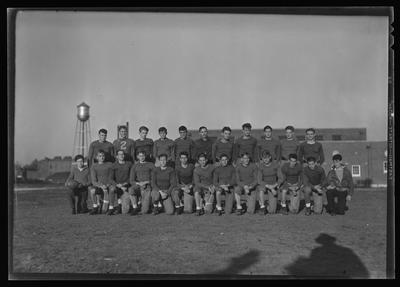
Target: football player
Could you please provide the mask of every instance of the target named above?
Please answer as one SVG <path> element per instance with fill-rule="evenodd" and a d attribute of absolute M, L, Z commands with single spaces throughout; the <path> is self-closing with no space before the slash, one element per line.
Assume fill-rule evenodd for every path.
<path fill-rule="evenodd" d="M 105 152 L 101 150 L 97 154 L 97 162 L 94 163 L 91 168 L 91 175 L 92 185 L 89 189 L 90 196 L 93 203 L 93 208 L 89 214 L 92 215 L 99 214 L 107 212 L 109 205 L 109 190 L 112 183 L 112 175 L 113 171 L 111 162 L 105 162 Z"/>
<path fill-rule="evenodd" d="M 281 213 L 287 215 L 288 213 L 286 203 L 286 199 L 288 195 L 290 203 L 289 208 L 290 212 L 295 214 L 299 212 L 300 197 L 300 193 L 302 188 L 303 170 L 302 163 L 298 162 L 296 154 L 288 154 L 289 162 L 285 162 L 281 167 L 283 183 L 281 187 Z"/>
<path fill-rule="evenodd" d="M 228 164 L 229 162 L 229 157 L 225 154 L 221 154 L 219 158 L 220 160 L 220 166 L 216 167 L 213 175 L 213 181 L 216 191 L 216 207 L 218 215 L 222 215 L 223 211 L 221 203 L 222 202 L 221 195 L 225 193 L 225 213 L 228 214 L 232 213 L 234 198 L 234 188 L 236 184 L 236 172 L 233 166 Z"/>
<path fill-rule="evenodd" d="M 90 168 L 97 158 L 97 156 L 99 151 L 102 150 L 104 154 L 105 158 L 104 161 L 107 162 L 114 162 L 114 147 L 112 143 L 108 141 L 107 140 L 107 130 L 105 129 L 100 129 L 98 133 L 99 139 L 95 141 L 94 141 L 89 145 L 88 158 L 89 159 L 88 164 Z"/>
<path fill-rule="evenodd" d="M 114 150 L 115 151 L 122 150 L 124 153 L 124 160 L 133 163 L 135 159 L 135 144 L 134 140 L 127 137 L 128 133 L 128 130 L 126 126 L 120 126 L 118 130 L 119 136 L 120 137 L 113 142 Z"/>
<path fill-rule="evenodd" d="M 282 175 L 280 165 L 273 158 L 271 154 L 267 149 L 262 152 L 262 160 L 259 165 L 258 178 L 258 187 L 260 199 L 260 210 L 262 214 L 268 213 L 272 214 L 276 213 L 277 207 L 278 195 L 278 191 L 280 186 L 282 182 Z M 266 192 L 268 196 L 268 208 L 265 208 L 265 196 Z"/>
<path fill-rule="evenodd" d="M 125 151 L 121 149 L 117 151 L 117 161 L 113 165 L 113 183 L 110 187 L 110 205 L 109 209 L 106 214 L 108 215 L 121 214 L 121 213 L 125 214 L 129 212 L 130 203 L 130 199 L 128 189 L 130 186 L 130 170 L 132 166 L 132 162 L 128 161 L 125 161 Z M 115 199 L 116 194 L 118 204 L 115 210 L 113 207 Z"/>
<path fill-rule="evenodd" d="M 74 159 L 76 163 L 76 166 L 73 166 L 69 175 L 65 183 L 65 186 L 68 187 L 68 197 L 72 211 L 72 214 L 83 213 L 88 212 L 87 203 L 88 188 L 91 184 L 90 171 L 88 167 L 84 165 L 84 159 L 83 155 L 76 155 Z"/>
<path fill-rule="evenodd" d="M 315 133 L 316 135 L 315 129 L 311 128 L 308 128 L 305 133 L 306 133 L 306 137 L 305 135 L 306 140 L 299 145 L 299 149 L 298 151 L 299 157 L 299 161 L 304 164 L 305 167 L 307 164 L 307 158 L 312 157 L 315 159 L 315 163 L 319 164 L 317 165 L 322 165 L 324 161 L 324 155 L 323 148 L 321 143 L 316 141 L 315 138 Z"/>
<path fill-rule="evenodd" d="M 173 191 L 172 195 L 175 206 L 175 211 L 177 215 L 181 214 L 182 212 L 191 213 L 193 212 L 194 193 L 193 189 L 194 185 L 193 178 L 194 165 L 192 163 L 188 163 L 189 154 L 184 151 L 180 153 L 180 163 L 175 166 L 175 169 L 177 180 L 176 179 L 177 185 Z M 182 199 L 184 204 L 182 205 Z"/>
<path fill-rule="evenodd" d="M 231 128 L 226 126 L 222 128 L 221 134 L 221 138 L 217 139 L 213 145 L 212 146 L 212 158 L 215 163 L 216 166 L 218 166 L 220 161 L 221 155 L 224 154 L 228 156 L 229 160 L 229 164 L 231 164 L 235 162 L 236 158 L 234 158 L 234 143 L 232 139 L 231 138 Z"/>
<path fill-rule="evenodd" d="M 149 131 L 149 129 L 145 126 L 141 126 L 139 129 L 139 137 L 135 142 L 135 152 L 136 156 L 140 151 L 144 151 L 147 163 L 148 162 L 154 163 L 155 162 L 155 158 L 153 156 L 153 147 L 154 143 L 152 139 L 146 137 Z"/>
<path fill-rule="evenodd" d="M 213 176 L 214 166 L 208 164 L 206 154 L 199 154 L 198 159 L 198 164 L 200 165 L 195 168 L 193 173 L 194 181 L 194 192 L 196 204 L 196 215 L 198 216 L 202 215 L 206 211 L 212 214 L 213 208 L 215 190 L 215 186 L 213 184 Z M 203 199 L 205 202 L 205 210 L 203 210 Z"/>
<path fill-rule="evenodd" d="M 250 159 L 250 162 L 255 162 L 257 159 L 257 141 L 251 134 L 251 129 L 252 127 L 250 123 L 246 123 L 242 125 L 242 127 L 243 135 L 236 140 L 235 145 L 235 157 L 238 158 L 238 161 L 241 161 L 241 156 L 245 153 L 247 153 Z"/>
<path fill-rule="evenodd" d="M 323 194 L 325 191 L 325 181 L 326 177 L 324 169 L 320 166 L 316 165 L 316 159 L 311 156 L 307 158 L 307 166 L 304 167 L 303 172 L 304 194 L 306 205 L 305 215 L 311 215 L 311 196 L 313 197 L 314 205 L 313 212 L 317 214 L 321 214 L 323 205 Z"/>
<path fill-rule="evenodd" d="M 160 166 L 153 169 L 152 180 L 152 190 L 151 194 L 153 206 L 153 213 L 154 215 L 158 214 L 161 210 L 163 205 L 166 214 L 170 215 L 174 214 L 174 208 L 173 203 L 171 197 L 172 191 L 176 186 L 176 177 L 175 172 L 173 168 L 167 166 L 168 155 L 162 153 L 158 158 Z"/>
<path fill-rule="evenodd" d="M 245 152 L 241 156 L 241 162 L 237 165 L 236 170 L 236 182 L 237 184 L 234 190 L 235 194 L 236 206 L 237 207 L 236 211 L 237 215 L 243 215 L 243 210 L 241 204 L 241 195 L 244 193 L 247 197 L 247 211 L 252 214 L 256 213 L 255 212 L 256 207 L 256 202 L 257 194 L 256 196 L 257 187 L 258 173 L 258 169 L 255 163 L 251 163 L 249 154 Z"/>
<path fill-rule="evenodd" d="M 130 173 L 130 181 L 131 187 L 129 187 L 128 191 L 130 195 L 130 199 L 132 204 L 132 210 L 131 215 L 137 215 L 139 211 L 139 198 L 141 198 L 141 213 L 145 214 L 149 212 L 151 200 L 151 180 L 152 172 L 154 168 L 154 164 L 146 161 L 146 154 L 143 150 L 138 152 L 137 157 L 137 161 L 132 167 Z"/>
<path fill-rule="evenodd" d="M 167 129 L 164 127 L 160 127 L 158 131 L 160 136 L 160 138 L 155 141 L 154 144 L 153 152 L 153 156 L 156 160 L 155 166 L 159 166 L 158 158 L 161 154 L 165 154 L 168 156 L 167 161 L 167 166 L 174 168 L 174 163 L 175 159 L 174 152 L 174 141 L 166 137 L 167 135 Z"/>

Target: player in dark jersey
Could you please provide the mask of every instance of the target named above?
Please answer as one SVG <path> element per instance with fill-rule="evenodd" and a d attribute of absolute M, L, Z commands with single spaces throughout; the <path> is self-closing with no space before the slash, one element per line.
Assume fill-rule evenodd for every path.
<path fill-rule="evenodd" d="M 194 143 L 192 139 L 187 135 L 188 132 L 186 127 L 184 126 L 180 126 L 179 129 L 179 134 L 180 134 L 179 138 L 175 139 L 174 144 L 175 157 L 175 162 L 179 163 L 179 157 L 180 153 L 184 151 L 184 152 L 188 153 L 189 157 L 189 163 L 195 163 L 196 159 L 194 157 Z"/>
<path fill-rule="evenodd" d="M 193 189 L 194 185 L 193 176 L 194 166 L 192 163 L 188 163 L 188 153 L 184 151 L 180 153 L 180 163 L 175 166 L 176 179 L 177 185 L 173 192 L 172 196 L 174 201 L 175 207 L 175 211 L 177 215 L 181 214 L 182 212 L 191 213 L 193 212 L 194 193 Z M 181 204 L 183 200 L 183 205 Z"/>
<path fill-rule="evenodd" d="M 129 212 L 130 203 L 130 199 L 128 189 L 130 186 L 130 179 L 129 181 L 130 174 L 130 170 L 133 164 L 129 161 L 125 161 L 125 154 L 124 150 L 117 150 L 117 161 L 113 163 L 113 173 L 112 180 L 113 178 L 113 183 L 110 188 L 110 202 L 109 211 L 105 214 L 110 215 L 118 214 L 122 213 L 125 214 Z M 116 208 L 113 208 L 115 200 L 115 196 L 117 199 L 117 204 Z"/>
<path fill-rule="evenodd" d="M 299 143 L 295 137 L 294 131 L 294 127 L 292 126 L 288 126 L 285 128 L 286 134 L 286 138 L 280 141 L 281 145 L 281 165 L 284 163 L 289 161 L 289 156 L 290 154 L 294 154 L 298 155 L 298 153 Z"/>
<path fill-rule="evenodd" d="M 216 191 L 216 207 L 218 215 L 222 215 L 223 211 L 221 203 L 222 201 L 222 194 L 225 194 L 225 213 L 228 214 L 232 213 L 234 198 L 234 188 L 236 184 L 236 172 L 233 166 L 228 164 L 230 158 L 225 154 L 220 154 L 220 165 L 215 168 L 213 176 L 213 181 Z"/>
<path fill-rule="evenodd" d="M 317 165 L 322 165 L 324 161 L 324 155 L 323 148 L 321 143 L 315 140 L 315 136 L 316 134 L 315 129 L 311 128 L 309 128 L 305 131 L 306 135 L 306 140 L 299 145 L 298 156 L 299 154 L 299 161 L 305 165 L 303 166 L 307 166 L 307 158 L 312 157 L 316 159 L 315 163 L 319 164 Z"/>
<path fill-rule="evenodd" d="M 275 139 L 272 135 L 272 127 L 268 125 L 264 127 L 264 134 L 258 142 L 258 154 L 260 158 L 262 154 L 265 151 L 269 151 L 272 157 L 273 162 L 274 161 L 280 161 L 281 155 L 281 144 L 279 140 Z M 262 160 L 262 158 L 259 159 Z"/>
<path fill-rule="evenodd" d="M 221 138 L 217 139 L 213 145 L 212 148 L 212 158 L 216 166 L 220 165 L 219 163 L 221 155 L 223 154 L 227 155 L 229 159 L 229 163 L 227 164 L 231 164 L 234 163 L 236 159 L 234 156 L 234 142 L 232 138 L 231 140 L 231 131 L 230 127 L 224 126 L 221 132 Z"/>
<path fill-rule="evenodd" d="M 281 213 L 287 215 L 288 213 L 286 205 L 286 197 L 288 194 L 290 200 L 289 211 L 292 213 L 297 214 L 299 210 L 300 197 L 300 193 L 302 190 L 303 173 L 303 169 L 302 164 L 298 162 L 296 154 L 290 154 L 288 157 L 290 162 L 286 162 L 281 166 L 281 170 L 283 178 L 283 183 L 281 187 Z"/>
<path fill-rule="evenodd" d="M 135 155 L 137 156 L 140 151 L 144 151 L 145 153 L 147 163 L 148 162 L 154 163 L 155 162 L 155 158 L 153 156 L 153 147 L 154 143 L 152 139 L 146 137 L 149 131 L 149 129 L 145 126 L 141 126 L 139 129 L 139 133 L 140 137 L 135 141 Z"/>
<path fill-rule="evenodd" d="M 93 208 L 89 214 L 93 215 L 104 212 L 107 212 L 109 203 L 109 190 L 112 183 L 112 163 L 108 162 L 105 162 L 105 155 L 104 151 L 100 150 L 97 154 L 97 162 L 93 163 L 91 170 L 91 175 L 92 185 L 89 189 L 90 196 L 93 203 Z"/>
<path fill-rule="evenodd" d="M 215 197 L 215 187 L 213 184 L 213 176 L 214 166 L 207 163 L 207 157 L 203 154 L 199 154 L 198 160 L 199 166 L 195 167 L 193 175 L 194 179 L 194 190 L 196 205 L 196 215 L 198 216 L 202 215 L 206 211 L 211 214 L 213 210 L 213 205 Z M 203 207 L 203 199 L 205 203 L 204 210 Z"/>
<path fill-rule="evenodd" d="M 156 167 L 159 166 L 158 157 L 162 154 L 166 154 L 168 158 L 167 159 L 167 166 L 174 168 L 174 163 L 175 159 L 174 152 L 174 141 L 166 137 L 167 135 L 167 129 L 164 127 L 160 127 L 158 131 L 160 136 L 160 138 L 156 140 L 155 139 L 153 150 L 153 156 L 156 160 L 155 165 Z"/>
<path fill-rule="evenodd" d="M 88 164 L 90 168 L 95 161 L 95 160 L 99 151 L 102 150 L 104 153 L 105 158 L 104 162 L 114 162 L 114 147 L 112 143 L 107 141 L 107 130 L 105 129 L 100 129 L 98 133 L 99 139 L 99 140 L 94 141 L 90 144 L 88 154 Z"/>
<path fill-rule="evenodd" d="M 250 162 L 254 162 L 257 161 L 257 140 L 251 134 L 251 128 L 252 128 L 250 123 L 246 123 L 242 125 L 243 135 L 236 140 L 235 145 L 235 155 L 238 160 L 237 164 L 240 164 L 241 160 L 241 155 L 245 153 L 249 154 Z"/>
<path fill-rule="evenodd" d="M 176 177 L 175 172 L 173 168 L 167 166 L 167 160 L 168 156 L 165 154 L 161 154 L 158 159 L 161 166 L 153 168 L 152 179 L 152 190 L 151 194 L 153 206 L 153 214 L 155 215 L 159 213 L 164 206 L 165 213 L 169 215 L 174 214 L 174 207 L 173 202 L 171 196 L 173 191 L 176 186 Z"/>
<path fill-rule="evenodd" d="M 206 157 L 209 165 L 213 163 L 212 152 L 212 148 L 213 142 L 208 136 L 208 131 L 206 127 L 202 125 L 199 129 L 199 132 L 200 138 L 195 141 L 194 142 L 194 157 L 197 158 L 202 152 Z"/>
<path fill-rule="evenodd" d="M 126 126 L 120 126 L 118 131 L 119 135 L 118 139 L 116 139 L 113 143 L 114 149 L 115 151 L 122 150 L 124 153 L 124 160 L 133 163 L 135 159 L 135 144 L 134 140 L 127 137 L 127 133 L 128 131 Z"/>

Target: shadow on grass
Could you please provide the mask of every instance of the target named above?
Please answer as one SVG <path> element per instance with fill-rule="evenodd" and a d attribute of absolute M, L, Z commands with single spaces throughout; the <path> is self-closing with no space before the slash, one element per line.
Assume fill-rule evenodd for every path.
<path fill-rule="evenodd" d="M 288 275 L 292 275 L 300 277 L 319 277 L 342 278 L 369 278 L 369 272 L 360 259 L 351 249 L 335 244 L 336 238 L 322 232 L 315 240 L 318 243 L 322 245 L 312 250 L 310 255 L 308 258 L 304 257 L 300 257 L 291 264 L 285 267 L 285 269 L 288 273 Z"/>
<path fill-rule="evenodd" d="M 224 269 L 213 272 L 213 274 L 219 274 L 223 275 L 234 274 L 239 274 L 239 272 L 247 268 L 256 263 L 260 260 L 260 251 L 252 249 L 246 253 L 240 256 L 232 258 L 230 261 L 229 265 Z"/>

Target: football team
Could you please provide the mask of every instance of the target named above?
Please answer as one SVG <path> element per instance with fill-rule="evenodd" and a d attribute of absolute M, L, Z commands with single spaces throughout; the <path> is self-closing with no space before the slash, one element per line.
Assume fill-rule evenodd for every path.
<path fill-rule="evenodd" d="M 280 140 L 273 138 L 273 127 L 266 125 L 263 130 L 265 134 L 259 139 L 251 136 L 251 123 L 244 123 L 242 127 L 243 135 L 234 140 L 229 127 L 222 127 L 221 136 L 215 142 L 209 137 L 207 128 L 203 126 L 199 128 L 199 139 L 194 141 L 188 135 L 186 126 L 179 126 L 179 137 L 174 140 L 167 138 L 167 129 L 161 126 L 158 131 L 160 138 L 154 141 L 146 136 L 150 130 L 144 126 L 139 127 L 139 138 L 134 140 L 127 137 L 128 131 L 126 126 L 119 126 L 118 137 L 113 143 L 107 141 L 107 129 L 100 129 L 98 133 L 99 139 L 90 144 L 88 155 L 88 164 L 85 166 L 83 155 L 77 155 L 70 174 L 65 184 L 68 189 L 68 197 L 73 214 L 81 213 L 114 215 L 119 214 L 137 215 L 151 213 L 155 215 L 162 213 L 171 214 L 193 213 L 198 216 L 214 213 L 220 215 L 233 213 L 240 215 L 245 213 L 262 215 L 280 213 L 286 215 L 290 213 L 297 214 L 301 209 L 302 198 L 305 202 L 304 215 L 321 214 L 324 210 L 332 215 L 344 215 L 354 190 L 351 172 L 342 161 L 342 156 L 338 151 L 334 151 L 332 158 L 333 163 L 328 173 L 321 167 L 325 160 L 322 145 L 316 139 L 316 131 L 312 128 L 306 129 L 304 142 L 298 142 L 294 135 L 294 126 L 285 127 L 286 138 Z M 89 195 L 93 206 L 89 211 L 87 204 Z"/>

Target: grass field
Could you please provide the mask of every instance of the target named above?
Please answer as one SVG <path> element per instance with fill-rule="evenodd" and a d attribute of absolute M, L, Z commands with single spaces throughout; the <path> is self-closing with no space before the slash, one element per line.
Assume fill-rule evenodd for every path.
<path fill-rule="evenodd" d="M 59 189 L 27 191 L 17 191 L 14 205 L 12 265 L 14 273 L 79 273 L 156 274 L 265 275 L 313 276 L 355 278 L 386 278 L 386 190 L 378 189 L 356 190 L 345 216 L 331 216 L 327 214 L 306 216 L 303 211 L 297 215 L 228 215 L 218 216 L 214 214 L 197 217 L 191 214 L 173 215 L 160 214 L 156 216 L 150 215 L 133 216 L 125 215 L 108 216 L 104 215 L 91 216 L 87 214 L 71 215 L 64 189 Z"/>

